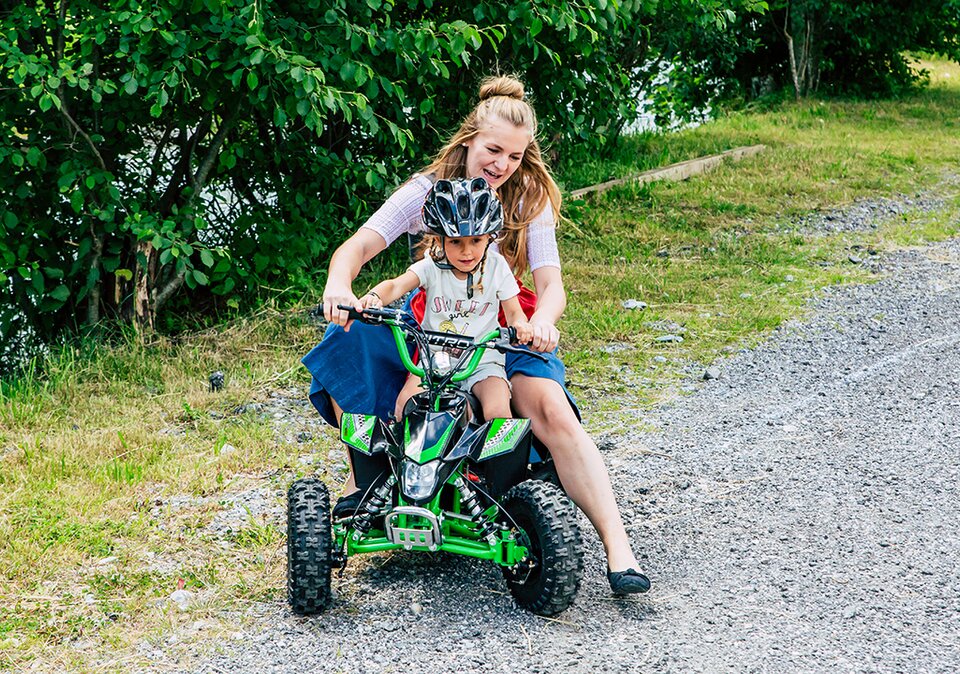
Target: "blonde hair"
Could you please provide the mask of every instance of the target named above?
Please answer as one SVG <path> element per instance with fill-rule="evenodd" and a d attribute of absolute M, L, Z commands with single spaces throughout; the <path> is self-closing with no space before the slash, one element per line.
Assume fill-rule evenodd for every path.
<path fill-rule="evenodd" d="M 522 274 L 528 268 L 526 227 L 541 213 L 548 203 L 552 206 L 555 222 L 559 219 L 561 200 L 560 190 L 543 161 L 537 135 L 537 122 L 534 110 L 525 97 L 523 84 L 513 76 L 486 77 L 479 87 L 479 102 L 463 121 L 460 127 L 422 173 L 431 174 L 437 179 L 466 178 L 467 148 L 463 145 L 474 138 L 489 119 L 497 118 L 529 132 L 530 140 L 518 169 L 497 190 L 504 211 L 504 228 L 498 237 L 498 247 L 517 275 Z"/>

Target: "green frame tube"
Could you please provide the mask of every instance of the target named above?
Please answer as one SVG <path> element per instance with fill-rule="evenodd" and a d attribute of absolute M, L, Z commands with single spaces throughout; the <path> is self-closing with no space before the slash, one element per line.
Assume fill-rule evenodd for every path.
<path fill-rule="evenodd" d="M 416 376 L 421 377 L 425 374 L 423 368 L 415 364 L 410 357 L 403 331 L 400 327 L 394 324 L 389 325 L 393 334 L 400 358 L 403 364 L 408 371 Z M 466 380 L 473 375 L 483 354 L 483 349 L 476 349 L 473 354 L 465 369 L 455 374 L 450 380 L 455 383 Z M 495 339 L 500 335 L 498 328 L 479 339 L 475 339 L 475 343 L 484 343 Z"/>
<path fill-rule="evenodd" d="M 443 542 L 435 552 L 443 551 L 490 561 L 502 566 L 513 566 L 527 558 L 528 552 L 525 546 L 518 544 L 509 532 L 498 531 L 496 544 L 491 544 L 485 540 L 476 540 L 459 536 L 450 531 L 445 521 L 442 527 Z M 334 526 L 337 549 L 345 543 L 345 552 L 348 557 L 357 554 L 379 552 L 404 549 L 403 545 L 391 542 L 382 534 L 382 530 L 372 530 L 358 540 L 342 525 Z M 433 552 L 424 547 L 413 546 L 410 551 Z"/>

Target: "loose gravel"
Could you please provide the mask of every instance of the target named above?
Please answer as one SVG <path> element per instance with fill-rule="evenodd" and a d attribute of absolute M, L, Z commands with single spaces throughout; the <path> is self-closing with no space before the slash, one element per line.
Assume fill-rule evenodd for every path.
<path fill-rule="evenodd" d="M 649 595 L 621 600 L 609 595 L 599 540 L 583 518 L 587 567 L 576 604 L 552 621 L 516 609 L 497 570 L 488 564 L 448 555 L 391 554 L 354 560 L 343 577 L 334 579 L 336 604 L 325 614 L 308 618 L 294 617 L 282 601 L 252 605 L 241 633 L 173 669 L 177 672 L 218 672 L 690 672 L 950 672 L 960 670 L 960 486 L 960 240 L 891 255 L 883 261 L 887 277 L 874 285 L 825 290 L 812 303 L 811 319 L 782 326 L 760 347 L 713 362 L 717 377 L 691 379 L 695 392 L 646 414 L 643 432 L 631 431 L 604 437 L 601 444 L 632 539 L 654 584 Z"/>

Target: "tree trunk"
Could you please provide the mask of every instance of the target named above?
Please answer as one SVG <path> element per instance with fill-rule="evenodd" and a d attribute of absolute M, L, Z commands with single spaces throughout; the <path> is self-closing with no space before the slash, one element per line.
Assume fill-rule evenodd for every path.
<path fill-rule="evenodd" d="M 155 326 L 155 313 L 152 300 L 152 280 L 156 272 L 156 254 L 151 243 L 146 241 L 139 241 L 137 249 L 137 259 L 138 263 L 136 267 L 133 303 L 134 325 L 140 333 L 149 333 L 153 331 Z M 144 266 L 140 266 L 139 262 L 141 253 L 145 262 Z"/>

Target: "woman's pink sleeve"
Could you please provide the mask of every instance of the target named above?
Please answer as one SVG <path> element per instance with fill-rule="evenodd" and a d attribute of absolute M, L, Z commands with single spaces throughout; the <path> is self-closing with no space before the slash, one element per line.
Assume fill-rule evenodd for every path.
<path fill-rule="evenodd" d="M 362 226 L 381 235 L 386 242 L 388 246 L 405 233 L 417 233 L 422 231 L 421 212 L 424 200 L 431 185 L 429 179 L 421 175 L 416 175 L 396 190 L 386 201 Z"/>
<path fill-rule="evenodd" d="M 551 204 L 548 201 L 546 206 L 541 213 L 529 224 L 527 232 L 527 245 L 528 261 L 531 272 L 541 267 L 550 266 L 561 268 L 561 263 L 556 238 L 556 225 Z"/>

